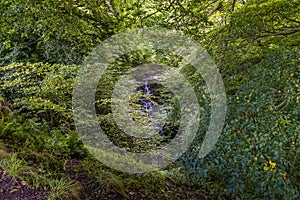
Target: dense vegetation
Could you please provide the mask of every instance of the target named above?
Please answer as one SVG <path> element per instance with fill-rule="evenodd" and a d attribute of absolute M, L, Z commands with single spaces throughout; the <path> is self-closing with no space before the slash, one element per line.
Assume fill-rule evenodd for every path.
<path fill-rule="evenodd" d="M 0 167 L 10 174 L 26 182 L 29 187 L 46 191 L 47 198 L 52 199 L 197 199 L 201 198 L 224 199 L 298 199 L 300 195 L 300 160 L 300 128 L 299 124 L 300 78 L 300 2 L 296 0 L 183 0 L 160 0 L 156 1 L 148 0 L 72 1 L 48 0 L 44 1 L 22 0 L 1 0 L 0 41 Z M 197 41 L 206 49 L 217 64 L 223 79 L 227 96 L 227 114 L 222 134 L 213 150 L 204 158 L 198 158 L 198 152 L 209 121 L 210 107 L 210 99 L 203 88 L 205 84 L 201 76 L 189 65 L 179 68 L 182 59 L 174 54 L 155 49 L 141 49 L 124 55 L 111 64 L 99 83 L 96 94 L 96 110 L 103 129 L 114 143 L 131 151 L 145 151 L 167 143 L 178 127 L 178 103 L 172 92 L 160 85 L 152 84 L 154 103 L 160 105 L 167 104 L 173 108 L 164 131 L 170 134 L 165 138 L 155 138 L 150 141 L 127 137 L 112 119 L 111 98 L 114 86 L 122 75 L 140 65 L 146 63 L 158 63 L 179 69 L 193 87 L 204 117 L 196 137 L 188 151 L 168 167 L 151 173 L 130 175 L 111 169 L 97 161 L 86 149 L 79 137 L 74 124 L 72 105 L 72 94 L 76 76 L 84 60 L 100 42 L 122 31 L 151 26 L 173 29 L 181 32 Z M 132 97 L 131 106 L 138 108 L 143 94 Z"/>

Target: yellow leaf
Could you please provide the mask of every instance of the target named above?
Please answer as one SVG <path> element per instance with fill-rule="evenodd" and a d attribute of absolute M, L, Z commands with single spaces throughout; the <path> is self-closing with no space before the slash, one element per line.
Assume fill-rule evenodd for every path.
<path fill-rule="evenodd" d="M 273 163 L 271 159 L 269 162 L 269 163 L 271 166 L 273 170 L 276 166 L 276 163 L 274 161 Z"/>

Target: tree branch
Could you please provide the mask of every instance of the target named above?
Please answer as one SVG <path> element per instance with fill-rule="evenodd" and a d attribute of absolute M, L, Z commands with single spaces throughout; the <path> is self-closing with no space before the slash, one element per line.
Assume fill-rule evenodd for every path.
<path fill-rule="evenodd" d="M 170 9 L 173 5 L 176 0 L 170 0 L 170 5 L 166 8 L 159 9 L 152 13 L 142 18 L 142 20 L 143 20 L 152 16 L 158 13 L 159 12 L 165 11 Z"/>
<path fill-rule="evenodd" d="M 284 18 L 288 20 L 293 22 L 298 23 L 300 24 L 300 21 L 298 21 L 294 19 L 292 19 L 283 14 L 279 13 L 279 15 L 280 15 Z"/>
<path fill-rule="evenodd" d="M 233 0 L 232 4 L 231 11 L 234 11 L 236 2 L 238 0 Z"/>
<path fill-rule="evenodd" d="M 214 14 L 218 11 L 222 9 L 223 7 L 223 6 L 222 2 L 219 2 L 219 3 L 216 9 L 214 9 L 210 14 L 209 12 L 208 16 L 212 16 Z M 216 2 L 218 1 L 214 1 L 214 3 Z"/>
<path fill-rule="evenodd" d="M 294 34 L 298 32 L 300 32 L 300 28 L 285 28 L 285 29 L 278 32 L 275 32 L 267 31 L 264 33 L 268 33 L 270 34 L 263 35 L 256 37 L 257 38 L 253 41 L 258 41 L 263 39 L 267 37 L 274 36 L 284 36 Z"/>

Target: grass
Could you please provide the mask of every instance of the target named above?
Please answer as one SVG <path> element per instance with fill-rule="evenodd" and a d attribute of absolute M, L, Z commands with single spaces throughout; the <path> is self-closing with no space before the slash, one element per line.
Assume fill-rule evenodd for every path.
<path fill-rule="evenodd" d="M 64 168 L 52 171 L 49 167 L 49 163 L 42 161 L 33 164 L 19 157 L 25 153 L 18 152 L 10 153 L 0 141 L 1 146 L 0 151 L 0 165 L 8 174 L 12 175 L 20 180 L 24 180 L 29 188 L 34 189 L 45 190 L 47 195 L 47 199 L 51 200 L 74 199 L 99 199 L 103 198 L 120 199 L 140 199 L 150 197 L 154 199 L 184 199 L 188 197 L 191 199 L 196 199 L 197 195 L 201 195 L 209 189 L 197 188 L 192 189 L 186 184 L 176 183 L 171 179 L 162 171 L 158 171 L 145 174 L 134 174 L 130 175 L 109 169 L 93 157 L 88 157 L 80 160 L 72 158 L 65 160 L 63 159 L 59 161 L 64 165 Z M 32 155 L 27 155 L 27 159 L 42 154 L 38 152 L 26 151 Z"/>
<path fill-rule="evenodd" d="M 59 178 L 61 179 L 49 180 L 48 179 L 49 191 L 50 191 L 48 197 L 49 200 L 59 200 L 68 199 L 70 196 L 74 198 L 75 199 L 80 199 L 79 195 L 81 188 L 81 187 L 71 182 L 64 179 L 65 178 Z"/>
<path fill-rule="evenodd" d="M 0 166 L 9 174 L 14 176 L 20 180 L 24 180 L 29 188 L 42 190 L 46 191 L 48 200 L 73 199 L 102 199 L 106 198 L 111 199 L 196 199 L 201 195 L 213 190 L 214 186 L 191 188 L 187 183 L 183 183 L 179 181 L 172 180 L 169 175 L 161 171 L 157 171 L 145 174 L 127 174 L 111 169 L 107 167 L 90 154 L 83 154 L 87 151 L 75 142 L 75 137 L 65 136 L 59 132 L 55 132 L 58 141 L 52 146 L 53 137 L 52 132 L 43 126 L 39 126 L 32 121 L 28 121 L 13 117 L 13 112 L 6 117 L 4 115 L 0 121 L 0 126 L 4 126 L 4 122 L 11 124 L 0 136 Z M 146 170 L 148 168 L 136 162 L 136 166 Z M 77 148 L 78 153 L 74 154 L 70 149 Z M 108 158 L 113 159 L 110 154 L 105 154 Z M 96 154 L 103 153 L 96 149 Z"/>
<path fill-rule="evenodd" d="M 80 199 L 79 197 L 80 187 L 71 181 L 64 179 L 66 178 L 57 177 L 57 179 L 52 179 L 47 177 L 47 171 L 46 173 L 41 170 L 36 168 L 36 166 L 30 166 L 27 162 L 22 159 L 18 159 L 17 153 L 9 153 L 5 147 L 4 148 L 3 142 L 0 142 L 0 166 L 4 169 L 6 173 L 11 175 L 21 180 L 24 180 L 29 188 L 46 190 L 48 195 L 47 198 L 50 200 L 69 199 L 67 198 L 71 197 L 75 199 Z"/>
<path fill-rule="evenodd" d="M 10 157 L 2 158 L 0 161 L 0 166 L 4 168 L 7 173 L 9 173 L 9 174 L 17 177 L 19 178 L 23 177 L 21 175 L 24 170 L 25 166 L 24 165 L 24 161 L 22 160 L 17 159 L 16 154 L 11 154 L 11 156 Z M 7 152 L 6 154 L 9 155 Z M 5 153 L 3 154 L 5 155 Z"/>

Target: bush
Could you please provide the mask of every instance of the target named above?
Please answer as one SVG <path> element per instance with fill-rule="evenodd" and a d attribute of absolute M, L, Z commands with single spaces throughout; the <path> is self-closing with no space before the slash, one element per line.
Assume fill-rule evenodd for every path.
<path fill-rule="evenodd" d="M 78 70 L 78 66 L 73 65 L 69 66 L 61 65 L 60 64 L 52 65 L 45 63 L 26 64 L 22 63 L 17 63 L 6 66 L 0 68 L 0 92 L 13 107 L 14 110 L 18 110 L 23 116 L 41 122 L 46 120 L 51 127 L 59 127 L 61 130 L 66 131 L 71 127 L 73 122 L 72 117 L 71 102 L 74 79 Z"/>
<path fill-rule="evenodd" d="M 79 158 L 87 155 L 87 151 L 83 147 L 82 142 L 78 139 L 78 135 L 75 131 L 69 130 L 68 133 L 63 133 L 59 130 L 54 129 L 50 130 L 47 124 L 37 123 L 30 119 L 25 120 L 22 116 L 15 112 L 11 112 L 1 116 L 0 121 L 0 140 L 5 141 L 9 148 L 19 153 L 22 158 L 27 158 L 32 161 L 38 158 L 32 158 L 37 156 L 41 160 L 37 161 L 40 162 L 45 161 L 45 163 L 53 161 L 61 164 L 61 159 L 66 159 L 71 157 L 75 157 Z"/>
<path fill-rule="evenodd" d="M 207 181 L 220 182 L 227 186 L 227 192 L 236 197 L 244 199 L 254 197 L 268 199 L 296 199 L 300 196 L 299 177 L 300 170 L 299 165 L 300 134 L 299 129 L 299 82 L 300 78 L 299 69 L 300 64 L 298 51 L 286 50 L 284 51 L 275 51 L 269 54 L 256 65 L 246 72 L 250 81 L 240 86 L 236 94 L 229 96 L 228 101 L 228 113 L 227 118 L 223 133 L 218 142 L 215 148 L 206 158 L 202 159 L 197 158 L 196 152 L 191 152 L 185 155 L 180 162 L 182 167 L 187 174 L 194 182 L 199 181 L 203 182 Z"/>

